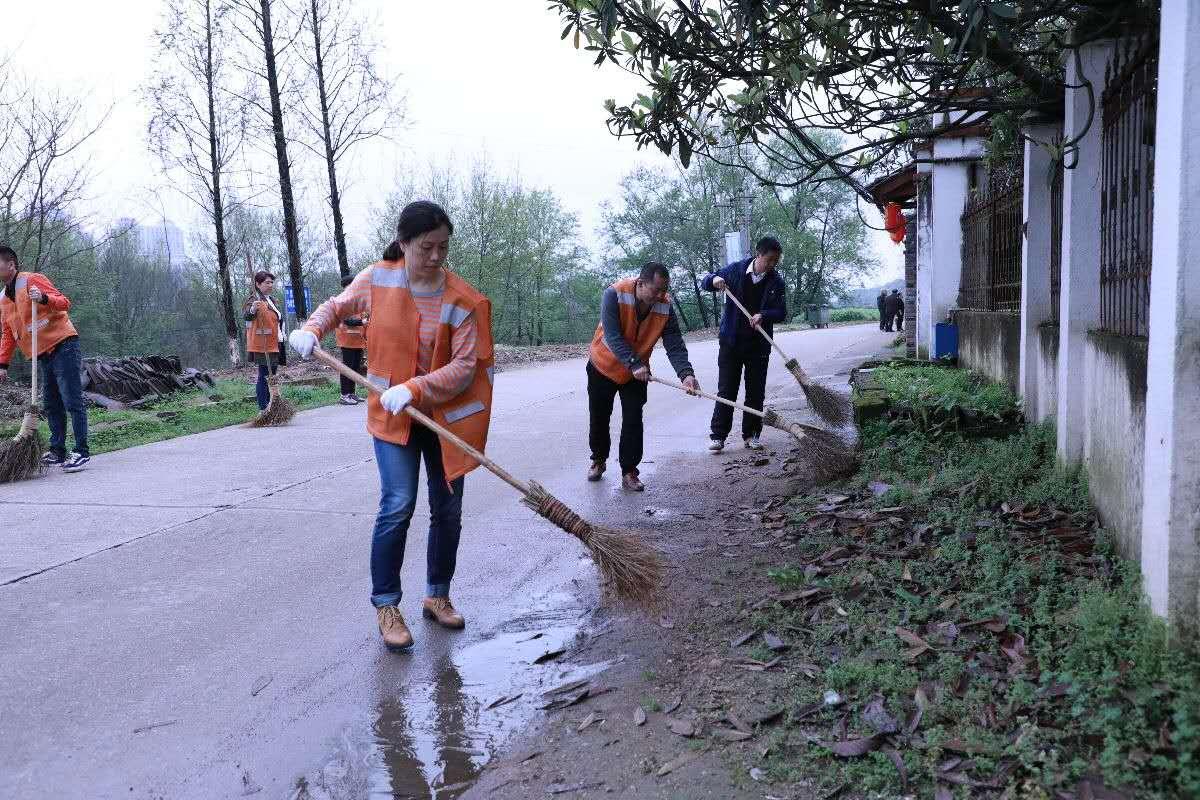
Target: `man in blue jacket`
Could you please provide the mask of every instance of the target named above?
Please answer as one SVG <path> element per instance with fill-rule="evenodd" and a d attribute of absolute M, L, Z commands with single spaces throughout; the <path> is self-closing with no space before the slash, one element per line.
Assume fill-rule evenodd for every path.
<path fill-rule="evenodd" d="M 764 405 L 766 382 L 771 346 L 756 328 L 761 327 L 768 335 L 772 334 L 774 324 L 787 319 L 786 284 L 775 269 L 782 255 L 782 246 L 774 237 L 764 237 L 757 242 L 754 256 L 728 265 L 718 272 L 706 275 L 701 286 L 706 290 L 732 292 L 753 316 L 750 320 L 727 297 L 720 325 L 718 367 L 718 395 L 736 401 L 743 371 L 746 385 L 745 404 L 761 411 Z M 716 402 L 712 418 L 710 452 L 720 452 L 733 426 L 733 408 Z M 746 446 L 751 449 L 761 449 L 762 421 L 760 417 L 743 413 L 742 433 Z"/>

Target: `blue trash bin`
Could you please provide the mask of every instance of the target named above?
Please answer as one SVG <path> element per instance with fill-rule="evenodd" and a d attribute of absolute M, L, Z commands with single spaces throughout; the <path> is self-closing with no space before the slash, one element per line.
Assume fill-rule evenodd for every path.
<path fill-rule="evenodd" d="M 933 359 L 939 359 L 948 358 L 952 360 L 957 360 L 958 354 L 958 333 L 957 326 L 952 323 L 935 323 Z"/>

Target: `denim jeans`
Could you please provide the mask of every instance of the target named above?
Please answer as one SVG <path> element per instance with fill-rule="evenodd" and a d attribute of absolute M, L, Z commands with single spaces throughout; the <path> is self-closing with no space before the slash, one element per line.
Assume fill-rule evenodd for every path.
<path fill-rule="evenodd" d="M 260 410 L 265 410 L 269 403 L 269 394 L 268 377 L 275 374 L 278 370 L 279 364 L 279 355 L 275 353 L 264 354 L 256 353 L 253 358 L 258 362 L 258 374 L 256 386 L 256 400 Z"/>
<path fill-rule="evenodd" d="M 66 436 L 67 414 L 71 419 L 71 425 L 75 440 L 75 450 L 86 457 L 90 455 L 88 444 L 88 421 L 80 382 L 81 352 L 78 338 L 72 337 L 60 343 L 51 351 L 38 358 L 39 378 L 43 385 L 43 404 L 50 432 L 50 450 L 60 457 L 66 458 Z"/>
<path fill-rule="evenodd" d="M 375 438 L 374 447 L 381 484 L 381 500 L 373 534 L 371 553 L 372 605 L 379 607 L 398 604 L 402 596 L 400 572 L 403 564 L 408 529 L 416 504 L 420 462 L 424 457 L 430 509 L 430 525 L 427 548 L 427 597 L 448 597 L 450 583 L 454 573 L 461 530 L 462 500 L 464 480 L 461 476 L 448 486 L 443 468 L 440 443 L 436 434 L 414 422 L 408 444 L 402 446 Z"/>

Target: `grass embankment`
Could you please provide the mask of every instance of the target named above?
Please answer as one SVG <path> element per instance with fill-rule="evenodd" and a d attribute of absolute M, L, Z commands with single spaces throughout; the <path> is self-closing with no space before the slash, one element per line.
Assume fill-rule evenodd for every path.
<path fill-rule="evenodd" d="M 959 370 L 908 366 L 874 370 L 874 390 L 886 396 L 885 411 L 863 425 L 863 468 L 853 480 L 792 502 L 790 523 L 800 532 L 796 558 L 769 573 L 782 595 L 759 615 L 762 629 L 791 632 L 798 644 L 783 662 L 793 671 L 794 701 L 787 726 L 777 730 L 768 767 L 778 780 L 811 780 L 821 792 L 912 793 L 919 797 L 1104 798 L 1200 798 L 1200 665 L 1195 654 L 1168 649 L 1166 629 L 1144 606 L 1137 567 L 1119 557 L 1090 506 L 1084 473 L 1056 468 L 1054 431 L 1046 427 L 1011 427 L 997 436 L 994 428 L 1017 412 L 1009 391 Z"/>
<path fill-rule="evenodd" d="M 214 389 L 177 393 L 149 408 L 112 411 L 94 407 L 88 408 L 90 449 L 94 455 L 247 422 L 257 415 L 258 409 L 254 399 L 254 387 L 245 380 L 227 379 L 217 381 Z M 283 393 L 300 411 L 336 403 L 339 396 L 338 386 L 334 382 L 318 386 L 284 386 Z M 18 425 L 0 429 L 0 438 L 10 437 L 16 433 Z M 40 425 L 44 439 L 48 440 L 49 432 L 44 419 Z M 68 447 L 73 443 L 68 430 Z"/>

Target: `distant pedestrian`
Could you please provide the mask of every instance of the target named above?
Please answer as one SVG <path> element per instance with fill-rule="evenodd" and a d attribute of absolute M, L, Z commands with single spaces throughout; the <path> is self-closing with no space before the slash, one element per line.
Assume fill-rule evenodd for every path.
<path fill-rule="evenodd" d="M 894 322 L 898 306 L 897 304 L 899 300 L 898 296 L 894 291 L 886 296 L 884 303 L 883 320 L 884 318 L 884 331 L 889 332 L 894 332 Z"/>
<path fill-rule="evenodd" d="M 879 329 L 884 332 L 886 323 L 885 313 L 887 293 L 885 288 L 881 290 L 877 298 L 877 304 L 879 320 Z"/>
<path fill-rule="evenodd" d="M 0 318 L 3 322 L 0 338 L 0 382 L 6 381 L 13 350 L 19 348 L 31 363 L 35 362 L 43 388 L 43 407 L 50 431 L 49 450 L 40 458 L 44 466 L 60 466 L 64 472 L 78 472 L 89 462 L 88 421 L 81 386 L 81 352 L 78 335 L 68 315 L 71 302 L 41 273 L 20 271 L 16 252 L 10 247 L 0 245 L 0 283 L 4 288 L 0 296 Z M 38 303 L 38 353 L 32 353 L 32 303 Z M 69 414 L 75 442 L 75 449 L 68 455 L 66 449 L 66 427 Z"/>
<path fill-rule="evenodd" d="M 282 345 L 283 340 L 282 313 L 271 296 L 276 278 L 271 272 L 260 271 L 254 274 L 254 289 L 244 304 L 243 313 L 246 324 L 246 347 L 249 360 L 258 365 L 258 374 L 256 389 L 256 400 L 260 410 L 266 409 L 270 399 L 268 378 L 276 373 L 283 362 Z"/>
<path fill-rule="evenodd" d="M 905 305 L 900 291 L 897 289 L 892 292 L 894 299 L 892 305 L 894 317 L 895 331 L 904 331 L 903 322 Z"/>
<path fill-rule="evenodd" d="M 745 405 L 761 411 L 764 407 L 767 375 L 772 346 L 760 333 L 760 329 L 772 336 L 774 323 L 781 323 L 787 319 L 786 286 L 776 267 L 782 255 L 782 247 L 774 237 L 765 237 L 757 243 L 754 257 L 734 262 L 703 279 L 702 288 L 709 291 L 725 290 L 727 295 L 720 328 L 718 362 L 718 396 L 736 401 L 744 372 L 745 378 Z M 710 452 L 721 452 L 733 425 L 733 407 L 716 402 L 710 425 Z M 761 449 L 760 437 L 763 425 L 761 417 L 742 412 L 742 435 L 746 448 Z M 729 297 L 732 293 L 753 316 L 749 320 Z"/>
<path fill-rule="evenodd" d="M 668 293 L 670 276 L 666 266 L 655 261 L 644 265 L 638 277 L 620 280 L 605 290 L 601 298 L 600 321 L 591 344 L 586 368 L 590 418 L 589 437 L 591 464 L 587 476 L 588 481 L 599 481 L 603 475 L 611 447 L 610 423 L 615 397 L 621 397 L 622 421 L 618 456 L 623 476 L 622 485 L 626 491 L 644 491 L 638 469 L 643 453 L 643 408 L 646 402 L 650 355 L 660 338 L 670 362 L 681 382 L 689 389 L 699 389 Z"/>
<path fill-rule="evenodd" d="M 350 316 L 342 320 L 336 330 L 336 342 L 341 350 L 343 362 L 357 372 L 361 372 L 363 357 L 367 342 L 365 317 Z M 343 375 L 339 375 L 341 392 L 340 405 L 357 406 L 362 400 L 356 395 L 355 382 Z M 340 282 L 343 289 L 349 286 L 353 281 L 353 276 L 344 276 Z M 384 261 L 398 261 L 398 258 L 390 259 Z"/>

